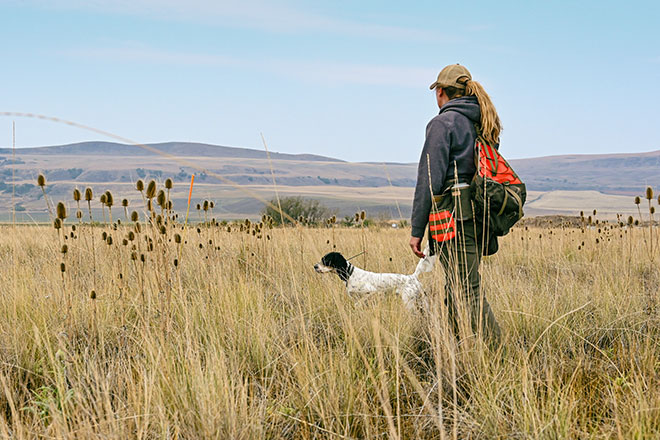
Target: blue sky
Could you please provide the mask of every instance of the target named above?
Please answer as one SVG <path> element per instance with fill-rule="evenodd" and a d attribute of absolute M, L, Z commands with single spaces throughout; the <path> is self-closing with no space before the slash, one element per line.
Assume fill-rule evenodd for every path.
<path fill-rule="evenodd" d="M 634 152 L 660 150 L 657 130 L 660 96 L 660 7 L 657 2 L 580 1 L 406 2 L 336 0 L 332 2 L 246 0 L 238 2 L 190 0 L 0 0 L 0 47 L 3 59 L 0 71 L 0 110 L 41 113 L 91 125 L 140 142 L 191 141 L 262 149 L 260 131 L 273 151 L 320 154 L 353 161 L 417 162 L 426 124 L 439 111 L 428 87 L 443 66 L 458 62 L 467 66 L 490 94 L 503 120 L 502 151 L 509 159 L 556 154 Z M 95 134 L 48 122 L 16 118 L 18 146 L 50 145 L 102 138 Z M 0 146 L 11 144 L 11 118 L 0 118 Z"/>

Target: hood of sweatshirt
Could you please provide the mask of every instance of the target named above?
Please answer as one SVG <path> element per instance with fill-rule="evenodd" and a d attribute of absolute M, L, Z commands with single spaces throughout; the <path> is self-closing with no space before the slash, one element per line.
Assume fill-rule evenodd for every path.
<path fill-rule="evenodd" d="M 468 118 L 473 123 L 480 123 L 480 108 L 478 100 L 475 96 L 467 96 L 464 97 L 453 99 L 448 102 L 440 108 L 439 114 L 442 114 L 448 111 L 458 112 Z"/>

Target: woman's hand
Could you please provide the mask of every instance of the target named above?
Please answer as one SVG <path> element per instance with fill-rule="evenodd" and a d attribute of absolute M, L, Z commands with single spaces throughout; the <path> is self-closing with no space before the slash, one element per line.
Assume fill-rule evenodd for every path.
<path fill-rule="evenodd" d="M 422 238 L 416 237 L 411 237 L 409 244 L 414 254 L 419 258 L 424 258 L 425 254 L 421 251 L 421 246 Z"/>

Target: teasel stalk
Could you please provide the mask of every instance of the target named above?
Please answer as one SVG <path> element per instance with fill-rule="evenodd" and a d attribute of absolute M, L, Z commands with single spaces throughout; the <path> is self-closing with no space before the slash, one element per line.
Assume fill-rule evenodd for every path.
<path fill-rule="evenodd" d="M 170 177 L 165 180 L 165 187 L 167 191 L 166 196 L 166 201 L 165 205 L 167 212 L 167 217 L 168 219 L 171 217 L 172 209 L 171 210 L 170 192 L 173 187 L 173 181 Z"/>
<path fill-rule="evenodd" d="M 650 256 L 652 260 L 654 258 L 653 247 L 654 249 L 653 230 L 653 215 L 656 209 L 652 205 L 652 201 L 654 197 L 653 190 L 650 186 L 646 188 L 645 196 L 648 202 L 649 210 L 649 230 L 650 252 Z"/>
<path fill-rule="evenodd" d="M 43 196 L 46 203 L 50 218 L 53 219 L 54 217 L 51 205 L 46 193 L 45 189 L 46 183 L 46 179 L 44 175 L 43 174 L 39 174 L 37 178 L 37 182 L 38 186 L 42 189 Z"/>
<path fill-rule="evenodd" d="M 110 190 L 105 191 L 106 201 L 106 206 L 108 207 L 109 215 L 109 221 L 111 225 L 113 222 L 112 218 L 111 209 L 114 204 L 114 201 L 113 196 Z"/>
<path fill-rule="evenodd" d="M 82 216 L 77 213 L 82 211 L 80 211 L 80 201 L 82 197 L 81 191 L 76 187 L 73 191 L 73 198 L 77 205 L 77 209 L 76 216 L 78 219 L 80 224 L 82 220 Z"/>
<path fill-rule="evenodd" d="M 205 225 L 208 225 L 208 215 L 207 215 L 209 208 L 209 202 L 208 200 L 204 200 L 202 206 L 204 213 L 204 221 Z"/>
<path fill-rule="evenodd" d="M 104 193 L 105 194 L 101 194 L 100 199 L 99 198 L 101 204 L 103 217 L 103 222 L 105 225 L 106 221 L 105 211 L 106 201 L 106 194 Z"/>
<path fill-rule="evenodd" d="M 122 206 L 124 209 L 125 217 L 126 221 L 129 221 L 129 217 L 128 210 L 129 203 L 128 199 L 124 198 L 123 200 L 122 198 Z"/>
<path fill-rule="evenodd" d="M 87 187 L 85 190 L 84 195 L 85 201 L 87 201 L 88 205 L 88 210 L 89 214 L 90 224 L 93 223 L 92 211 L 91 206 L 91 202 L 93 199 L 93 191 L 91 187 Z"/>
<path fill-rule="evenodd" d="M 167 204 L 167 197 L 165 191 L 161 190 L 159 190 L 156 197 L 156 201 L 158 205 L 161 209 L 161 216 L 165 216 L 165 211 Z"/>
<path fill-rule="evenodd" d="M 366 271 L 367 265 L 367 246 L 366 233 L 364 224 L 366 219 L 366 211 L 362 210 L 359 215 L 360 221 L 362 241 L 363 255 L 363 266 Z"/>

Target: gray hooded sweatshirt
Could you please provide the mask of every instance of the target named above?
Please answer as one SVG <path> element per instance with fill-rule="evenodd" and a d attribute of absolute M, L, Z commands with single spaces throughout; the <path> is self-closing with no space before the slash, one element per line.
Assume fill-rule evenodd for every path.
<path fill-rule="evenodd" d="M 480 123 L 480 108 L 477 98 L 472 95 L 451 100 L 440 108 L 440 113 L 430 121 L 426 128 L 426 137 L 419 163 L 417 181 L 414 198 L 411 221 L 412 229 L 411 236 L 422 238 L 425 232 L 431 207 L 431 196 L 429 188 L 429 170 L 431 179 L 431 187 L 435 195 L 441 194 L 446 180 L 454 178 L 454 163 L 456 164 L 459 180 L 469 183 L 472 179 L 476 171 L 474 160 L 474 149 L 476 137 L 476 131 L 474 124 Z"/>

